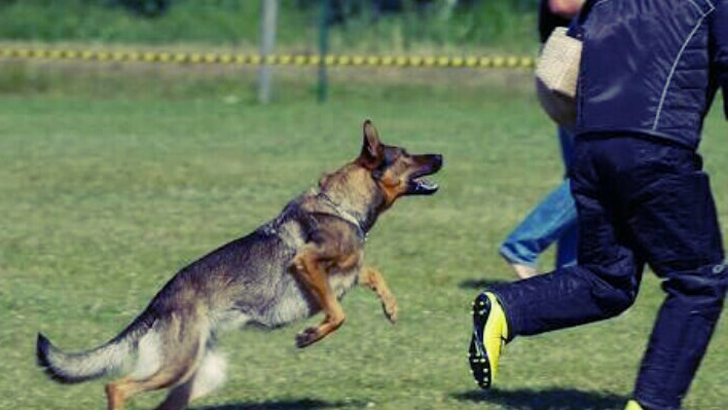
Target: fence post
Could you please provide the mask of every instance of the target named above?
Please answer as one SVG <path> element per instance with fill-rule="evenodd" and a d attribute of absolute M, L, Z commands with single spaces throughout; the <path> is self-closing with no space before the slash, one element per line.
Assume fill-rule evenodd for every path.
<path fill-rule="evenodd" d="M 275 46 L 278 0 L 262 0 L 261 39 L 261 45 L 260 54 L 262 58 L 259 75 L 259 101 L 264 104 L 270 102 L 271 96 L 271 86 L 272 78 L 271 67 L 267 60 L 268 56 L 272 54 Z"/>
<path fill-rule="evenodd" d="M 322 5 L 320 27 L 319 49 L 320 49 L 319 77 L 318 86 L 318 102 L 322 103 L 326 101 L 328 92 L 328 82 L 325 58 L 328 53 L 328 29 L 331 12 L 331 0 L 321 0 Z"/>

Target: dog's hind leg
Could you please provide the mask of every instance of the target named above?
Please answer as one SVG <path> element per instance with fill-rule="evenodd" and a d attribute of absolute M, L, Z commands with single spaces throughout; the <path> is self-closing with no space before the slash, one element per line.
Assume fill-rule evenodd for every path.
<path fill-rule="evenodd" d="M 179 385 L 171 389 L 169 393 L 163 402 L 154 409 L 156 410 L 182 410 L 186 408 L 191 398 L 192 387 L 195 375 L 193 375 L 190 379 Z"/>
<path fill-rule="evenodd" d="M 180 410 L 185 409 L 190 401 L 207 394 L 214 390 L 223 384 L 225 380 L 226 363 L 222 356 L 210 350 L 205 355 L 195 372 L 186 382 L 173 388 L 165 399 L 155 410 Z"/>
<path fill-rule="evenodd" d="M 395 297 L 387 285 L 381 272 L 371 267 L 364 267 L 360 270 L 358 283 L 369 288 L 377 294 L 382 303 L 382 307 L 385 315 L 392 323 L 396 322 L 398 315 L 398 305 Z"/>
<path fill-rule="evenodd" d="M 162 389 L 181 384 L 180 386 L 185 384 L 185 378 L 190 376 L 189 362 L 184 366 L 180 365 L 178 366 L 164 367 L 151 376 L 144 379 L 138 379 L 124 378 L 108 384 L 106 387 L 108 402 L 108 410 L 122 410 L 126 400 L 139 393 L 147 391 Z"/>
<path fill-rule="evenodd" d="M 163 334 L 159 343 L 164 349 L 158 368 L 149 376 L 136 378 L 132 377 L 126 377 L 108 384 L 106 388 L 108 403 L 108 410 L 122 410 L 127 399 L 139 393 L 172 387 L 180 387 L 179 394 L 185 390 L 183 387 L 195 373 L 203 356 L 208 336 L 207 332 L 201 333 L 199 326 L 184 325 L 178 320 L 173 320 L 162 330 Z M 192 317 L 188 317 L 191 323 L 195 321 Z"/>
<path fill-rule="evenodd" d="M 125 401 L 135 395 L 142 392 L 167 388 L 174 386 L 183 386 L 187 380 L 194 374 L 198 359 L 194 357 L 196 352 L 186 352 L 174 351 L 175 355 L 180 355 L 173 359 L 177 363 L 163 363 L 160 369 L 152 375 L 146 378 L 142 379 L 123 378 L 107 385 L 106 389 L 108 401 L 108 410 L 122 410 L 124 406 Z"/>

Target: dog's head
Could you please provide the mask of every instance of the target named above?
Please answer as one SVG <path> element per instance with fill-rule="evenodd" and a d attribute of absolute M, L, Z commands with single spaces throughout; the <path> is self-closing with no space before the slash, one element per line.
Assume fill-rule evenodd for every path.
<path fill-rule="evenodd" d="M 404 148 L 382 144 L 377 130 L 370 120 L 365 120 L 363 127 L 363 143 L 361 153 L 355 162 L 368 170 L 384 197 L 385 208 L 391 206 L 397 198 L 408 195 L 430 195 L 435 193 L 439 188 L 437 184 L 431 182 L 424 178 L 439 171 L 443 163 L 443 157 L 439 154 L 432 154 L 416 155 L 408 153 Z"/>

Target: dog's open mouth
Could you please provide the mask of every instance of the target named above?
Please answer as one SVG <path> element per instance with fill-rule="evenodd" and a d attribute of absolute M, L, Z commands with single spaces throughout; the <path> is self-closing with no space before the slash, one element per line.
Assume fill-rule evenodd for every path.
<path fill-rule="evenodd" d="M 410 179 L 408 193 L 412 194 L 425 195 L 430 195 L 435 193 L 439 189 L 439 185 L 423 177 L 417 177 Z"/>
<path fill-rule="evenodd" d="M 431 195 L 438 191 L 439 185 L 423 177 L 425 177 L 437 173 L 443 165 L 443 159 L 442 155 L 436 154 L 429 154 L 427 155 L 423 155 L 415 156 L 417 163 L 422 164 L 418 170 L 411 175 L 408 180 L 407 195 Z"/>

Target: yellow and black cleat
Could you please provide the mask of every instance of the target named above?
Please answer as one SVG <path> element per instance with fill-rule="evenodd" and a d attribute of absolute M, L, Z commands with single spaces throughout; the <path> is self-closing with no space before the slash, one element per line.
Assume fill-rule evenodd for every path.
<path fill-rule="evenodd" d="M 630 400 L 625 408 L 625 410 L 645 410 L 639 403 L 634 400 Z"/>
<path fill-rule="evenodd" d="M 479 295 L 473 303 L 473 331 L 469 351 L 469 361 L 473 376 L 479 386 L 484 389 L 489 389 L 495 378 L 497 373 L 499 358 L 503 347 L 508 336 L 508 330 L 506 318 L 502 308 L 493 294 L 485 292 Z"/>

